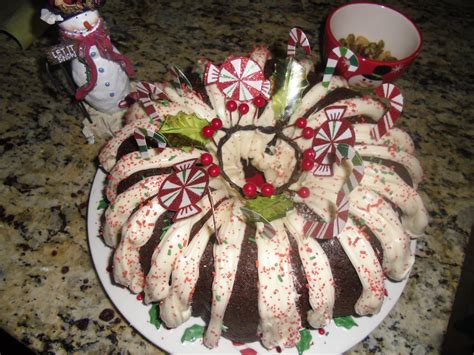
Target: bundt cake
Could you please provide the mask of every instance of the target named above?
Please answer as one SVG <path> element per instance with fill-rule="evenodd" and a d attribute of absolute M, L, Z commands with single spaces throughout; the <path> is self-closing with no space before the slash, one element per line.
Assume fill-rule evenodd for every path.
<path fill-rule="evenodd" d="M 409 239 L 421 235 L 427 223 L 427 214 L 416 188 L 422 179 L 422 169 L 414 154 L 414 144 L 405 132 L 397 128 L 389 129 L 382 138 L 370 133 L 391 108 L 387 100 L 371 93 L 363 94 L 349 89 L 345 79 L 333 75 L 327 86 L 318 82 L 310 61 L 290 58 L 283 63 L 283 75 L 279 76 L 276 62 L 265 48 L 258 47 L 247 57 L 230 57 L 219 67 L 206 60 L 199 61 L 193 72 L 171 83 L 141 83 L 137 95 L 140 99 L 130 107 L 124 128 L 104 146 L 99 157 L 102 168 L 109 173 L 105 194 L 109 204 L 103 217 L 102 233 L 104 242 L 113 249 L 113 277 L 116 283 L 129 288 L 132 293 L 144 293 L 145 303 L 159 303 L 160 318 L 167 327 L 177 327 L 193 316 L 203 317 L 207 325 L 203 341 L 209 349 L 217 346 L 221 335 L 236 342 L 260 341 L 267 348 L 296 346 L 303 327 L 321 328 L 337 316 L 376 314 L 384 301 L 384 277 L 397 281 L 406 277 L 414 261 Z"/>

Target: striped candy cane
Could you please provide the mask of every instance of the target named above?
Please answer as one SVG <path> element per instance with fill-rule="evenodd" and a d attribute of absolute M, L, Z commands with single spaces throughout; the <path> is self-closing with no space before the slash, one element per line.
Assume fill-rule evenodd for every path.
<path fill-rule="evenodd" d="M 338 63 L 341 58 L 345 58 L 349 61 L 349 65 L 346 71 L 353 72 L 358 69 L 359 63 L 357 57 L 351 50 L 345 47 L 340 46 L 335 48 L 329 53 L 328 58 L 327 64 L 325 69 L 322 83 L 323 87 L 328 88 L 333 75 L 335 71 L 336 67 Z"/>
<path fill-rule="evenodd" d="M 148 146 L 146 141 L 146 137 L 149 137 L 157 142 L 159 148 L 166 148 L 166 140 L 164 136 L 156 131 L 144 128 L 136 128 L 134 132 L 134 137 L 137 143 L 140 152 L 143 159 L 149 159 Z"/>
<path fill-rule="evenodd" d="M 136 86 L 139 101 L 143 104 L 146 114 L 153 120 L 157 119 L 159 118 L 158 114 L 153 105 L 151 98 L 154 96 L 159 96 L 163 97 L 164 92 L 155 85 L 144 81 L 139 81 Z"/>
<path fill-rule="evenodd" d="M 378 140 L 386 134 L 394 125 L 397 120 L 400 116 L 403 108 L 403 96 L 395 85 L 389 83 L 385 83 L 376 89 L 375 88 L 375 93 L 380 97 L 388 99 L 390 103 L 390 108 L 378 122 L 375 127 L 371 130 L 370 134 L 373 139 Z"/>
<path fill-rule="evenodd" d="M 302 46 L 307 56 L 311 56 L 311 50 L 309 42 L 306 35 L 305 34 L 301 29 L 295 27 L 295 28 L 291 29 L 289 33 L 288 43 L 287 50 L 287 55 L 288 57 L 292 57 L 295 55 L 296 51 L 296 45 L 299 44 Z"/>
<path fill-rule="evenodd" d="M 330 239 L 338 236 L 342 231 L 349 217 L 349 194 L 360 182 L 364 174 L 363 162 L 360 156 L 351 145 L 344 144 L 337 145 L 336 154 L 337 159 L 340 163 L 343 159 L 351 161 L 353 167 L 350 175 L 337 195 L 336 202 L 336 214 L 335 219 L 329 222 L 306 221 L 304 227 L 304 232 L 307 237 L 312 237 L 318 239 Z"/>

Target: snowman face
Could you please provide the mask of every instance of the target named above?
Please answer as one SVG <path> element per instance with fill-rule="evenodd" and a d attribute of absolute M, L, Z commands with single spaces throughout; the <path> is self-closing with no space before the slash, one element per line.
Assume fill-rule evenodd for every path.
<path fill-rule="evenodd" d="M 368 79 L 362 75 L 356 75 L 348 79 L 348 81 L 350 86 L 362 88 L 375 88 L 381 85 L 383 81 L 381 79 L 379 80 Z"/>
<path fill-rule="evenodd" d="M 95 28 L 99 21 L 99 14 L 97 10 L 93 10 L 91 11 L 86 11 L 82 13 L 76 15 L 70 18 L 59 24 L 59 27 L 63 30 L 74 34 L 83 35 L 92 32 Z"/>

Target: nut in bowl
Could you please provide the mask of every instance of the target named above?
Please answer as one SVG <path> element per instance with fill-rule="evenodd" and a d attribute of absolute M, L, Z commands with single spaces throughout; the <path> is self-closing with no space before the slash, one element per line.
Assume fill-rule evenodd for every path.
<path fill-rule="evenodd" d="M 346 78 L 351 86 L 363 88 L 374 88 L 379 86 L 383 83 L 392 82 L 404 73 L 421 51 L 422 43 L 422 36 L 420 30 L 408 17 L 396 10 L 385 5 L 370 3 L 352 3 L 336 8 L 328 17 L 325 28 L 324 49 L 325 57 L 330 56 L 334 49 L 344 46 L 351 50 L 357 58 L 358 66 L 350 65 L 349 61 L 339 61 L 336 68 L 336 72 Z"/>

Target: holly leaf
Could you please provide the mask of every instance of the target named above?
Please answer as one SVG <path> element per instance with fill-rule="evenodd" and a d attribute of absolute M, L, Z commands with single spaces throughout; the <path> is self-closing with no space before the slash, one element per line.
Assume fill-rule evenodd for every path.
<path fill-rule="evenodd" d="M 97 206 L 97 210 L 106 209 L 108 207 L 108 203 L 107 200 L 103 199 L 99 202 L 98 208 Z"/>
<path fill-rule="evenodd" d="M 201 119 L 194 114 L 187 114 L 180 112 L 173 116 L 167 116 L 164 122 L 159 131 L 162 134 L 175 134 L 189 139 L 192 141 L 197 142 L 203 145 L 207 144 L 210 140 L 202 136 L 202 128 L 210 124 L 207 120 Z"/>
<path fill-rule="evenodd" d="M 281 194 L 268 197 L 258 196 L 257 198 L 248 200 L 247 201 L 243 208 L 255 212 L 268 222 L 285 217 L 286 213 L 294 208 L 293 202 L 287 197 L 283 194 Z"/>
<path fill-rule="evenodd" d="M 355 326 L 359 326 L 358 325 L 351 316 L 347 316 L 343 317 L 339 317 L 333 318 L 335 325 L 339 327 L 343 327 L 347 329 L 350 329 Z"/>
<path fill-rule="evenodd" d="M 287 121 L 301 100 L 301 97 L 304 90 L 309 84 L 306 78 L 306 73 L 304 67 L 292 58 L 283 63 L 278 64 L 275 73 L 276 92 L 272 97 L 272 106 L 276 119 Z"/>
<path fill-rule="evenodd" d="M 161 320 L 160 322 L 158 308 L 157 304 L 153 304 L 150 309 L 149 312 L 150 319 L 149 322 L 154 325 L 157 329 L 159 329 L 161 325 Z"/>
<path fill-rule="evenodd" d="M 296 345 L 299 355 L 303 354 L 302 353 L 310 348 L 312 339 L 312 336 L 309 330 L 305 328 L 305 329 L 300 330 L 300 340 Z"/>
<path fill-rule="evenodd" d="M 189 342 L 193 342 L 200 338 L 202 338 L 204 334 L 205 327 L 197 324 L 194 325 L 186 329 L 181 338 L 181 342 L 183 343 L 187 341 Z"/>

